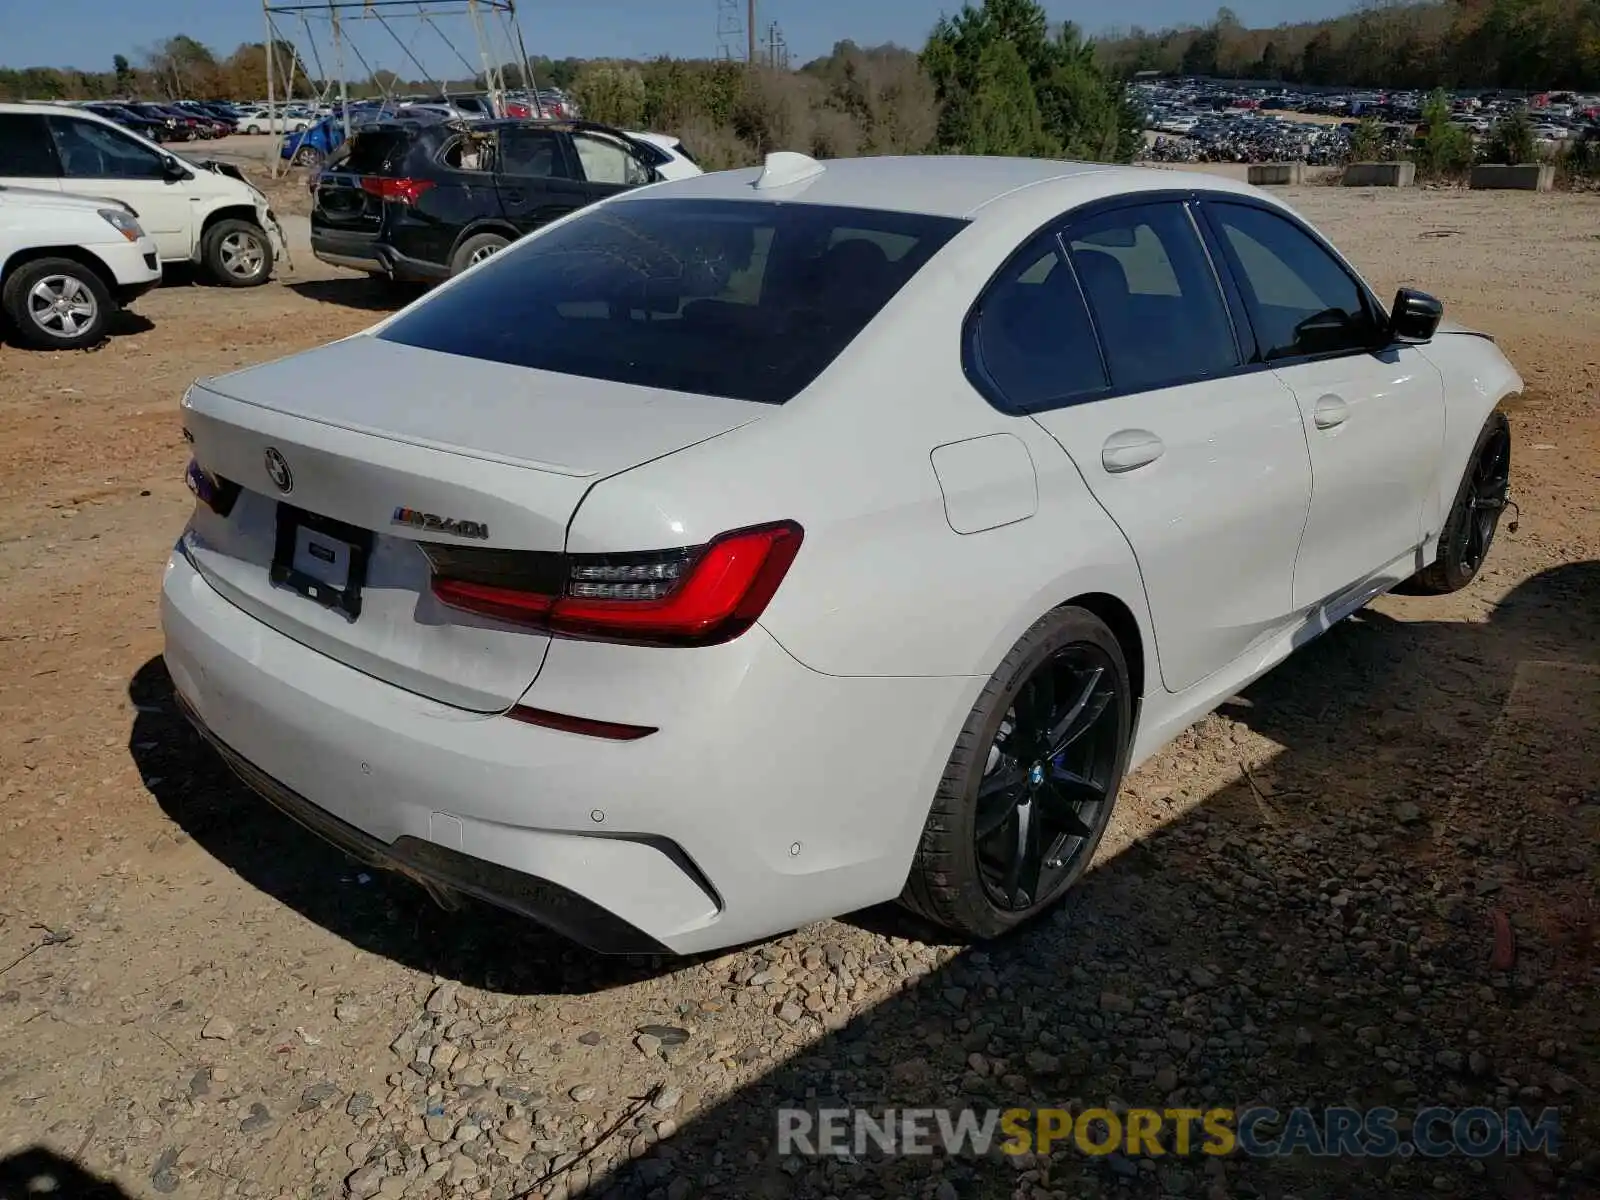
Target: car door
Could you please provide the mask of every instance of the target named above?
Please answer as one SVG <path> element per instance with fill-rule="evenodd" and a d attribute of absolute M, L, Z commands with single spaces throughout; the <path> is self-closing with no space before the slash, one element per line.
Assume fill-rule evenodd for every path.
<path fill-rule="evenodd" d="M 1073 459 L 1090 490 L 1127 537 L 1140 569 L 1153 617 L 1162 682 L 1171 692 L 1187 689 L 1286 627 L 1292 619 L 1293 568 L 1311 494 L 1310 466 L 1294 396 L 1271 372 L 1244 370 L 1227 304 L 1188 204 L 1178 200 L 1119 204 L 1069 218 L 1041 259 L 1015 262 L 1004 308 L 1013 311 L 1011 335 L 1033 340 L 1039 365 L 1030 369 L 1046 387 L 1026 408 Z M 1064 390 L 1052 398 L 1055 379 Z"/>
<path fill-rule="evenodd" d="M 580 130 L 573 133 L 571 140 L 591 200 L 598 200 L 651 182 L 657 176 L 638 149 L 621 139 L 594 130 Z"/>
<path fill-rule="evenodd" d="M 189 258 L 193 249 L 197 204 L 183 180 L 170 173 L 167 163 L 177 161 L 108 124 L 70 116 L 50 115 L 48 122 L 61 168 L 63 190 L 74 193 L 110 197 L 131 205 L 138 212 L 140 223 L 155 242 L 164 262 Z"/>
<path fill-rule="evenodd" d="M 58 160 L 43 114 L 23 113 L 0 113 L 0 182 L 7 186 L 60 191 L 61 184 Z"/>
<path fill-rule="evenodd" d="M 1295 573 L 1295 606 L 1303 610 L 1340 597 L 1383 568 L 1413 554 L 1442 524 L 1434 489 L 1443 444 L 1445 412 L 1441 375 L 1419 348 L 1390 343 L 1383 313 L 1366 287 L 1317 236 L 1289 216 L 1254 203 L 1209 200 L 1202 205 L 1235 280 L 1257 344 L 1257 354 L 1296 395 L 1311 458 L 1314 492 Z"/>
<path fill-rule="evenodd" d="M 507 126 L 500 129 L 495 159 L 495 180 L 502 214 L 524 235 L 586 204 L 589 199 L 585 185 L 578 177 L 575 163 L 562 135 L 548 128 L 516 126 Z"/>

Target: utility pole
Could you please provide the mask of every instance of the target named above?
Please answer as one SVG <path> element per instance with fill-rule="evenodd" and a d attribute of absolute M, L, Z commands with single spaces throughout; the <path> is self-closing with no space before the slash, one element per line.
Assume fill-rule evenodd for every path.
<path fill-rule="evenodd" d="M 747 7 L 746 25 L 748 40 L 747 62 L 751 67 L 757 64 L 757 0 L 748 0 Z"/>

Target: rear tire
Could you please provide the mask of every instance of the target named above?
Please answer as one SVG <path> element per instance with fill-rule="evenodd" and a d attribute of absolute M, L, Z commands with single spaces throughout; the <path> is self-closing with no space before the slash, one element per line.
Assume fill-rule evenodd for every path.
<path fill-rule="evenodd" d="M 227 287 L 253 287 L 266 283 L 273 268 L 273 253 L 267 233 L 254 223 L 238 219 L 224 219 L 209 228 L 205 233 L 202 244 L 202 260 L 208 274 L 214 282 Z"/>
<path fill-rule="evenodd" d="M 468 238 L 461 243 L 452 257 L 451 266 L 451 276 L 461 273 L 476 263 L 505 249 L 510 243 L 508 239 L 501 235 L 492 233 L 480 233 Z"/>
<path fill-rule="evenodd" d="M 37 349 L 74 350 L 97 344 L 105 337 L 107 325 L 116 305 L 105 283 L 94 270 L 72 259 L 46 258 L 25 263 L 9 273 L 0 289 L 0 306 L 14 325 L 19 342 Z"/>
<path fill-rule="evenodd" d="M 1067 606 L 1045 615 L 1023 635 L 988 682 L 961 731 L 932 804 L 901 902 L 918 914 L 969 939 L 997 937 L 1050 907 L 1083 875 L 1107 826 L 1127 761 L 1133 714 L 1130 677 L 1122 649 L 1107 625 L 1087 610 Z"/>
<path fill-rule="evenodd" d="M 296 150 L 292 160 L 295 165 L 307 168 L 314 168 L 320 166 L 325 156 L 315 147 L 305 146 Z"/>
<path fill-rule="evenodd" d="M 1439 536 L 1437 559 L 1405 583 L 1400 590 L 1408 594 L 1445 595 L 1466 587 L 1480 571 L 1494 538 L 1509 488 L 1511 441 L 1509 422 L 1504 412 L 1496 411 L 1489 415 L 1476 441 L 1451 508 Z"/>

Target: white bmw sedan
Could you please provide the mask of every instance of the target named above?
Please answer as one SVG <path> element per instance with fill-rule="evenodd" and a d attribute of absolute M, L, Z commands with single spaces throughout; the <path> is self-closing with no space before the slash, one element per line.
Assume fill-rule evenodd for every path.
<path fill-rule="evenodd" d="M 222 755 L 262 796 L 359 858 L 403 872 L 446 900 L 463 892 L 516 910 L 600 951 L 690 952 L 746 941 L 894 897 L 966 937 L 996 936 L 1054 903 L 1086 868 L 1127 769 L 1307 641 L 1391 587 L 1447 593 L 1475 577 L 1506 501 L 1511 437 L 1496 404 L 1522 382 L 1490 338 L 1442 323 L 1439 302 L 1405 289 L 1387 307 L 1315 229 L 1270 195 L 1224 179 L 1111 166 L 993 158 L 811 159 L 779 153 L 762 168 L 711 174 L 626 192 L 550 225 L 360 334 L 289 358 L 196 383 L 181 404 L 198 504 L 164 575 L 165 657 L 183 708 Z"/>

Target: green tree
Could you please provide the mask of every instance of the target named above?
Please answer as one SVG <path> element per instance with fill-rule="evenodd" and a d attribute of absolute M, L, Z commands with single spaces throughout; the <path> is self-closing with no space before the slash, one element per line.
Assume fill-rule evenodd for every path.
<path fill-rule="evenodd" d="M 638 128 L 643 123 L 647 100 L 644 79 L 638 69 L 631 66 L 607 63 L 593 63 L 585 66 L 571 83 L 571 92 L 585 118 L 629 129 Z"/>
<path fill-rule="evenodd" d="M 1491 131 L 1486 150 L 1486 162 L 1513 165 L 1535 162 L 1537 158 L 1534 134 L 1531 122 L 1526 112 L 1520 110 L 1504 114 L 1495 124 Z"/>
<path fill-rule="evenodd" d="M 1423 107 L 1422 125 L 1413 154 L 1419 175 L 1435 177 L 1457 174 L 1469 167 L 1473 156 L 1472 138 L 1464 128 L 1451 122 L 1452 111 L 1447 94 L 1441 88 L 1430 95 Z"/>
<path fill-rule="evenodd" d="M 1375 117 L 1368 116 L 1362 118 L 1351 136 L 1349 150 L 1350 160 L 1354 162 L 1368 162 L 1381 159 L 1385 146 L 1385 138 L 1383 128 Z"/>
<path fill-rule="evenodd" d="M 135 86 L 135 77 L 127 57 L 120 53 L 113 56 L 113 65 L 116 91 L 120 94 L 131 94 Z"/>
<path fill-rule="evenodd" d="M 1135 119 L 1120 82 L 1107 76 L 1089 45 L 1070 24 L 1052 39 L 1044 9 L 1034 0 L 984 0 L 977 8 L 967 3 L 957 15 L 939 20 L 920 58 L 942 106 L 936 140 L 939 149 L 983 153 L 1028 154 L 1069 154 L 1098 159 L 1131 157 Z"/>

